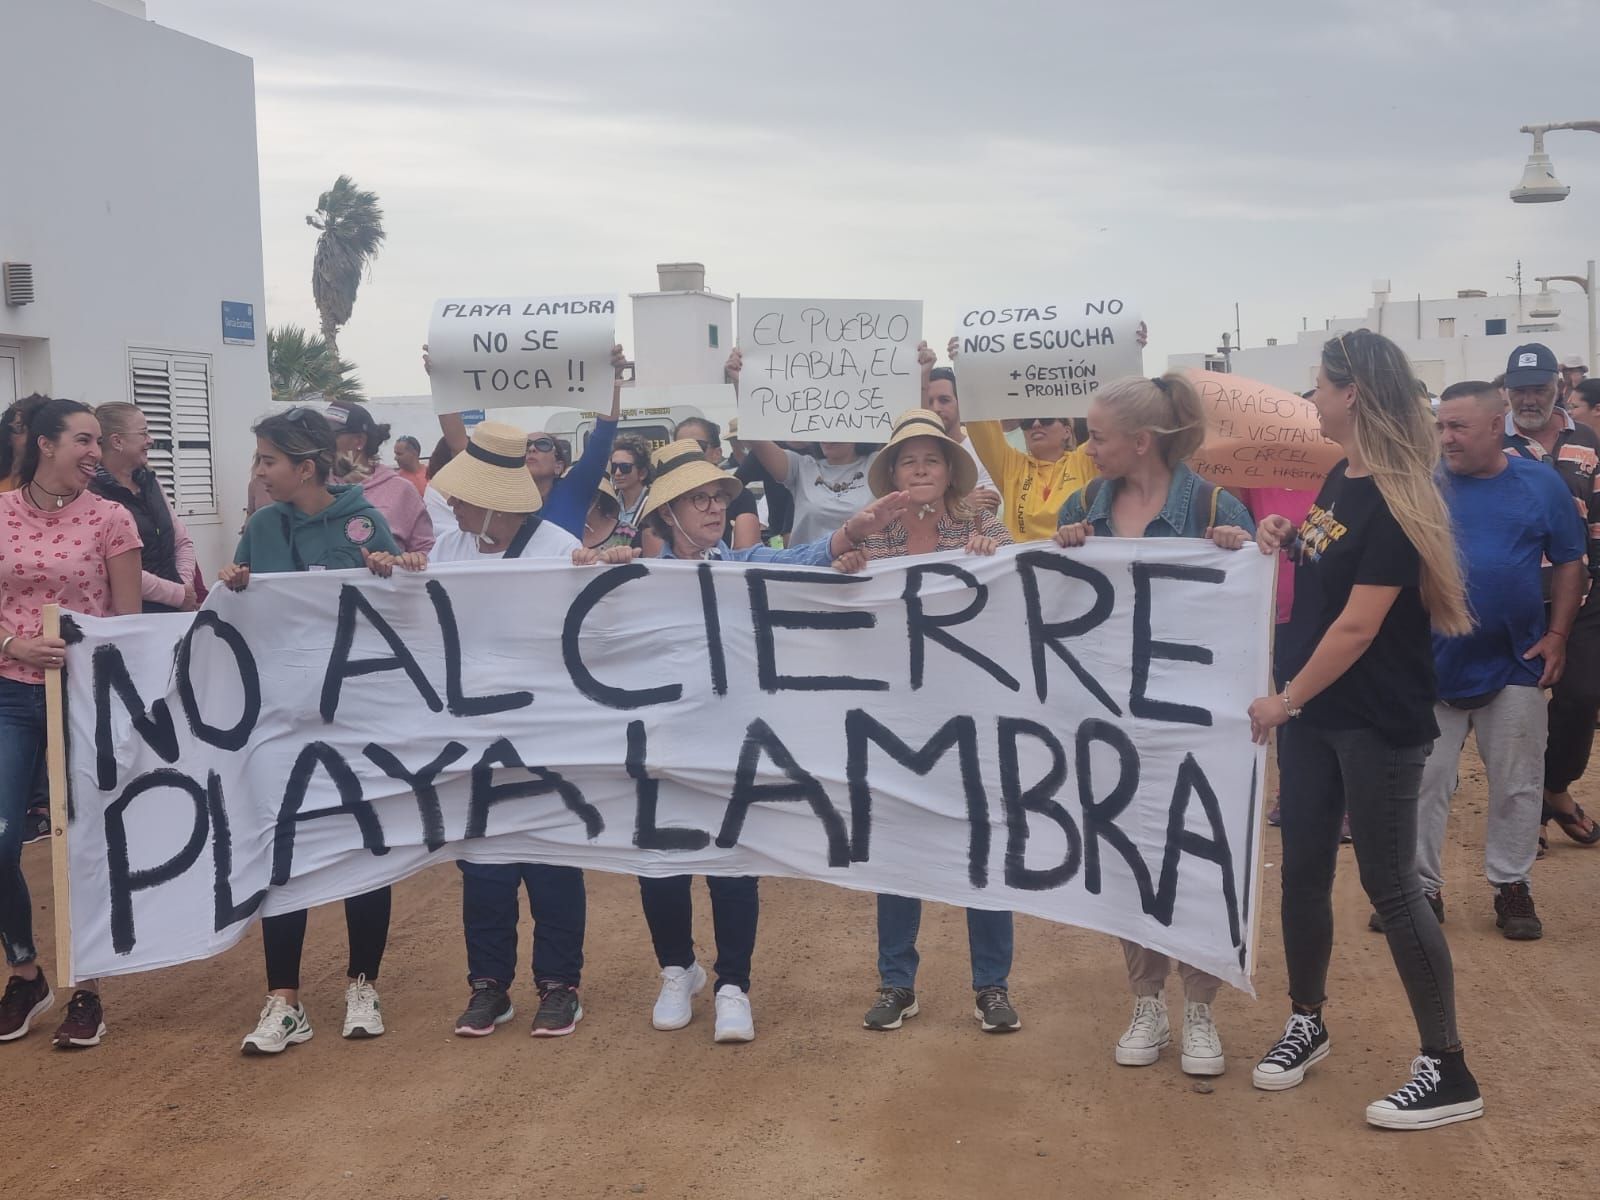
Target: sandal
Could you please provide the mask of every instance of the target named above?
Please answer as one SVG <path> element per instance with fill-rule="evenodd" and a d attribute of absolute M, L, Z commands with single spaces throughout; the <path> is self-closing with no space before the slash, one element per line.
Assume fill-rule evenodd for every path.
<path fill-rule="evenodd" d="M 1585 846 L 1591 846 L 1600 843 L 1600 824 L 1589 820 L 1581 805 L 1574 801 L 1572 813 L 1567 813 L 1556 810 L 1545 804 L 1542 810 L 1541 823 L 1554 820 L 1571 840 Z M 1589 825 L 1586 833 L 1583 828 L 1585 824 Z"/>

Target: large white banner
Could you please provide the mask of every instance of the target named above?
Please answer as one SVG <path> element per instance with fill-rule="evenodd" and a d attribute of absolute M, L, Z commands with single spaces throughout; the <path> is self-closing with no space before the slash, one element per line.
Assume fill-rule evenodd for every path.
<path fill-rule="evenodd" d="M 610 411 L 614 373 L 610 360 L 615 338 L 615 295 L 506 298 L 452 298 L 436 300 L 429 325 L 430 386 L 436 413 L 512 407 L 553 406 Z"/>
<path fill-rule="evenodd" d="M 1142 373 L 1142 352 L 1136 341 L 1141 319 L 1133 303 L 1116 296 L 1073 301 L 1053 301 L 1030 305 L 976 305 L 964 309 L 958 323 L 959 354 L 954 361 L 964 421 L 1035 416 L 1085 416 L 1096 390 L 1115 379 Z"/>
<path fill-rule="evenodd" d="M 243 594 L 217 590 L 201 613 L 74 620 L 82 637 L 68 650 L 72 947 L 79 978 L 130 972 L 211 956 L 236 943 L 253 917 L 313 906 L 393 882 L 440 860 L 537 861 L 656 876 L 685 873 L 784 875 L 989 909 L 1011 909 L 1132 938 L 1249 988 L 1264 755 L 1250 740 L 1246 706 L 1267 689 L 1272 563 L 1251 548 L 1229 554 L 1201 541 L 1106 539 L 1071 553 L 1035 543 L 982 559 L 947 554 L 891 562 L 857 577 L 822 570 L 660 561 L 587 569 L 546 562 L 454 564 L 384 581 L 358 571 L 256 576 Z"/>
<path fill-rule="evenodd" d="M 739 400 L 740 435 L 747 440 L 887 442 L 895 415 L 921 404 L 921 381 L 916 348 L 921 339 L 922 301 L 876 300 L 759 299 L 740 296 L 738 308 L 739 346 L 743 359 Z"/>

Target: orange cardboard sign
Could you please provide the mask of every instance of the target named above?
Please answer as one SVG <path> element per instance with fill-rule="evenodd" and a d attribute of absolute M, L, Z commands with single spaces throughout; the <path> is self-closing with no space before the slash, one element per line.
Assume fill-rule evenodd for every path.
<path fill-rule="evenodd" d="M 1316 491 L 1331 468 L 1345 456 L 1342 448 L 1322 435 L 1314 405 L 1292 392 L 1240 376 L 1191 369 L 1185 373 L 1196 385 L 1207 413 L 1208 431 L 1205 443 L 1188 464 L 1203 477 L 1224 487 L 1272 487 Z"/>

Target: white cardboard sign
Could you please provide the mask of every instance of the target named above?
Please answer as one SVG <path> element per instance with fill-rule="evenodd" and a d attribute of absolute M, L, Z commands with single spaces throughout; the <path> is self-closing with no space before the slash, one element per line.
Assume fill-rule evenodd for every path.
<path fill-rule="evenodd" d="M 921 339 L 922 301 L 765 299 L 739 297 L 739 348 L 743 357 L 739 401 L 740 435 L 747 440 L 883 443 L 890 437 L 894 416 L 921 403 L 921 386 L 916 347 Z"/>
<path fill-rule="evenodd" d="M 504 298 L 448 298 L 435 301 L 429 327 L 430 386 L 436 413 L 446 413 L 499 408 L 546 406 L 610 411 L 613 380 L 611 353 L 615 340 L 616 297 L 608 295 Z"/>
<path fill-rule="evenodd" d="M 1142 373 L 1142 352 L 1136 340 L 1141 319 L 1135 306 L 1122 298 L 1110 297 L 1081 301 L 1054 301 L 1032 305 L 974 306 L 964 309 L 958 324 L 959 353 L 954 361 L 962 416 L 966 421 L 1037 416 L 1079 417 L 1086 414 L 1095 390 L 1116 379 Z"/>

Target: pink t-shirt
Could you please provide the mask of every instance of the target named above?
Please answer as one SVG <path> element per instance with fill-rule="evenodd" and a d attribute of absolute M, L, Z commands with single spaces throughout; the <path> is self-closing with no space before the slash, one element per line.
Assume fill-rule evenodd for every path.
<path fill-rule="evenodd" d="M 1316 491 L 1279 488 L 1240 488 L 1240 497 L 1257 523 L 1271 515 L 1284 516 L 1297 527 L 1304 521 L 1317 495 Z M 1285 624 L 1291 619 L 1294 590 L 1294 567 L 1287 557 L 1281 557 L 1278 570 L 1277 624 Z"/>
<path fill-rule="evenodd" d="M 109 558 L 142 545 L 131 515 L 123 506 L 85 491 L 59 510 L 41 511 L 26 498 L 25 488 L 0 494 L 0 624 L 19 637 L 38 637 L 43 629 L 43 607 L 50 602 L 90 616 L 111 615 L 111 595 L 107 565 Z M 30 684 L 42 684 L 44 673 L 7 656 L 0 659 L 0 676 Z"/>

